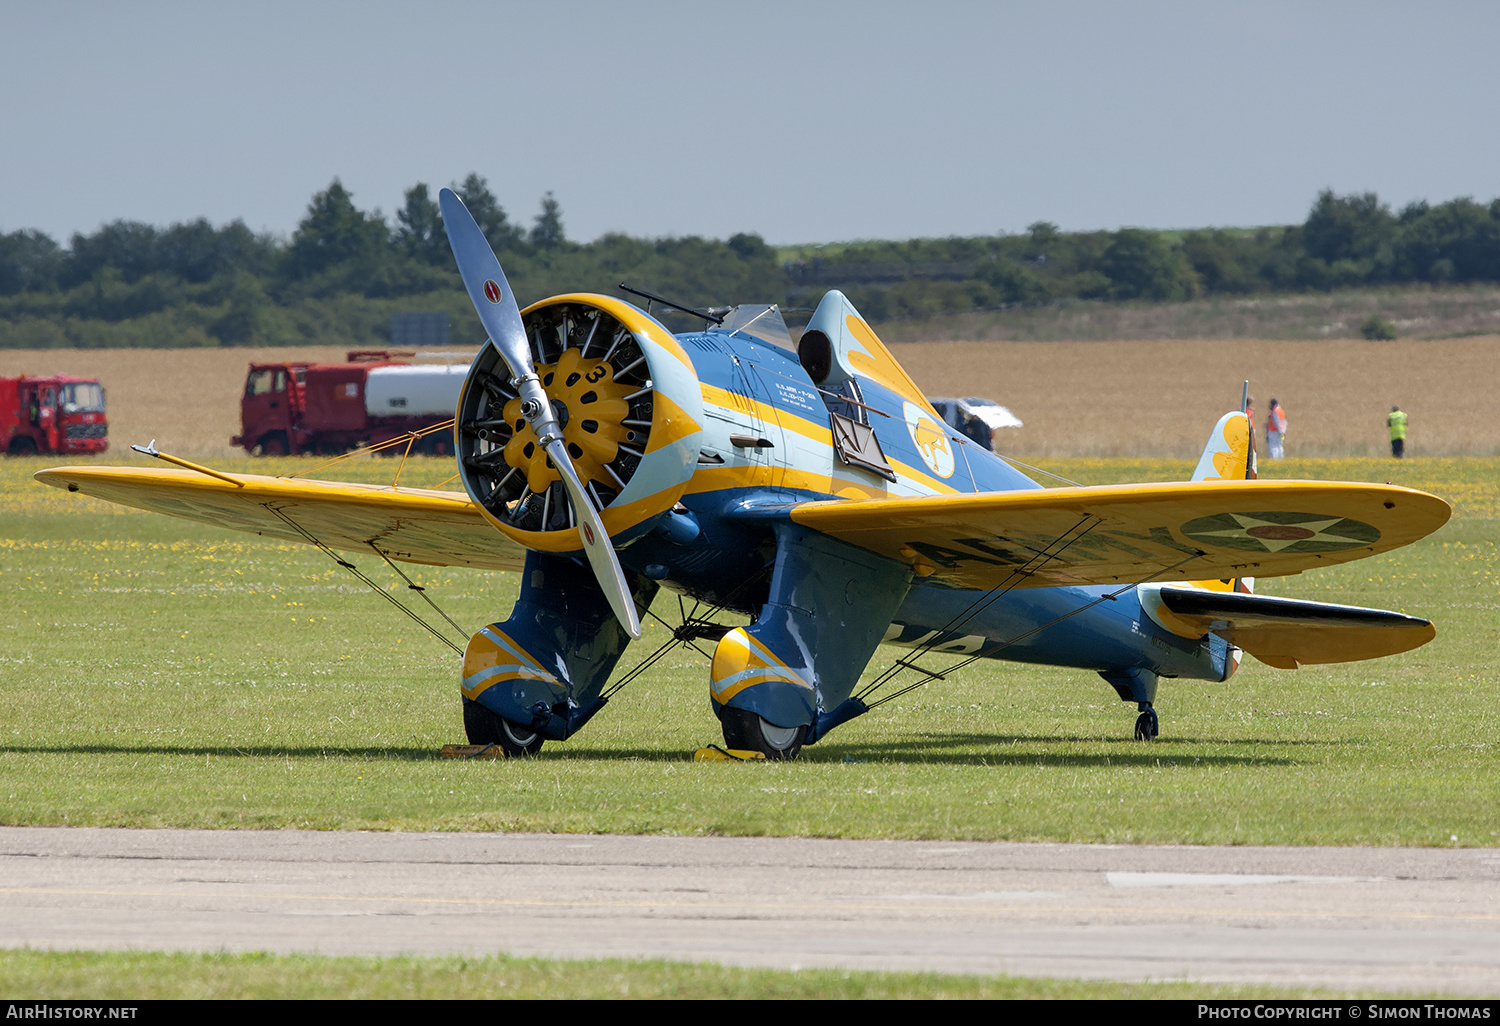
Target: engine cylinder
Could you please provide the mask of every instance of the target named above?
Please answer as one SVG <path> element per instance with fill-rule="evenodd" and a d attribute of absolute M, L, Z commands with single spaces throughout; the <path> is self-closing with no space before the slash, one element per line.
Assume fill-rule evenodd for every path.
<path fill-rule="evenodd" d="M 664 326 L 636 307 L 605 295 L 573 294 L 546 299 L 521 311 L 540 382 L 550 401 L 578 476 L 599 510 L 606 529 L 618 544 L 636 536 L 677 503 L 696 467 L 702 410 L 701 390 L 691 359 Z M 501 531 L 520 544 L 537 551 L 572 552 L 583 547 L 561 477 L 529 425 L 508 367 L 493 346 L 486 345 L 470 368 L 458 403 L 456 430 L 460 477 L 469 496 Z"/>

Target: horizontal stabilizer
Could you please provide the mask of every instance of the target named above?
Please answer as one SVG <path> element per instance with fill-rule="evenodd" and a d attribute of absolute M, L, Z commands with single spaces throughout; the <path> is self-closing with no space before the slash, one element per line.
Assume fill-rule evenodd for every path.
<path fill-rule="evenodd" d="M 1446 501 L 1423 492 L 1390 485 L 1264 480 L 1098 486 L 805 503 L 790 510 L 795 522 L 911 566 L 916 574 L 966 588 L 1039 587 L 1280 576 L 1366 557 L 1414 542 L 1442 526 L 1452 513 Z"/>
<path fill-rule="evenodd" d="M 125 467 L 67 467 L 40 471 L 34 476 L 45 484 L 127 506 L 272 538 L 308 542 L 310 536 L 330 548 L 367 552 L 372 545 L 393 559 L 422 564 L 520 571 L 526 551 L 494 529 L 465 494 L 442 491 L 229 474 L 213 476 L 189 470 Z"/>
<path fill-rule="evenodd" d="M 1158 609 L 1154 615 L 1172 630 L 1185 634 L 1184 626 L 1200 636 L 1211 632 L 1268 664 L 1283 669 L 1296 669 L 1299 665 L 1357 661 L 1390 655 L 1414 649 L 1435 638 L 1436 630 L 1430 621 L 1390 611 L 1242 593 L 1218 592 L 1192 588 L 1164 587 L 1153 589 L 1166 613 Z M 1150 599 L 1142 595 L 1144 606 Z"/>

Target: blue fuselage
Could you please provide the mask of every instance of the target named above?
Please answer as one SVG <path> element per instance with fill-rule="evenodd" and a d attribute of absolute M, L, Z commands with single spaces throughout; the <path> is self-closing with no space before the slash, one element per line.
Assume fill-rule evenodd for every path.
<path fill-rule="evenodd" d="M 754 616 L 763 600 L 777 549 L 777 531 L 791 523 L 790 508 L 797 503 L 835 498 L 876 498 L 1033 489 L 1042 487 L 993 454 L 942 424 L 952 458 L 934 461 L 918 445 L 926 439 L 911 424 L 913 401 L 871 379 L 859 379 L 856 404 L 818 389 L 793 352 L 743 334 L 714 330 L 675 336 L 692 360 L 702 386 L 705 412 L 699 464 L 681 503 L 691 527 L 657 529 L 622 547 L 622 563 L 672 589 L 708 603 Z M 1143 612 L 1134 587 L 1017 588 L 999 593 L 960 589 L 917 576 L 885 634 L 885 643 L 992 658 L 1095 670 L 1120 688 L 1119 680 L 1137 669 L 1157 676 L 1223 680 L 1232 672 L 1231 649 L 1218 638 L 1186 639 L 1166 631 Z M 835 410 L 862 419 L 878 440 L 889 474 L 845 462 L 833 443 L 831 421 Z"/>

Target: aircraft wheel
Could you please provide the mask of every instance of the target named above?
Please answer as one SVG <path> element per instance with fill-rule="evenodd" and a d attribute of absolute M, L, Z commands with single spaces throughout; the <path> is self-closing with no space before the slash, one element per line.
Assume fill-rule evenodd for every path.
<path fill-rule="evenodd" d="M 721 710 L 721 724 L 727 748 L 761 752 L 770 760 L 794 760 L 800 752 L 807 730 L 806 726 L 783 728 L 770 724 L 755 713 L 740 709 L 726 707 Z"/>
<path fill-rule="evenodd" d="M 1150 741 L 1156 739 L 1159 733 L 1159 721 L 1154 709 L 1148 707 L 1140 713 L 1135 725 L 1135 740 Z"/>
<path fill-rule="evenodd" d="M 478 702 L 464 698 L 463 703 L 463 716 L 466 735 L 470 744 L 498 744 L 509 758 L 533 755 L 541 749 L 544 740 L 541 735 L 519 726 L 503 718 Z"/>

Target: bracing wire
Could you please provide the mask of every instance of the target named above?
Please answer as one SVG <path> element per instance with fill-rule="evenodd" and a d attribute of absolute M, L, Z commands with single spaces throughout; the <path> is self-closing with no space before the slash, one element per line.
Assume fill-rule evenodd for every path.
<path fill-rule="evenodd" d="M 1139 581 L 1130 583 L 1060 615 L 1047 623 L 1036 626 L 995 646 L 988 646 L 940 672 L 929 670 L 898 659 L 897 664 L 924 674 L 924 678 L 866 705 L 873 708 L 920 688 L 933 679 L 946 679 L 946 675 L 962 670 L 982 658 L 993 658 L 995 654 L 1106 601 L 1113 601 L 1120 595 L 1171 572 L 1204 554 L 1199 551 L 1190 554 L 1170 566 L 1162 568 Z M 862 698 L 874 688 L 866 688 L 858 697 Z M 889 669 L 883 676 L 887 679 L 893 675 Z"/>
<path fill-rule="evenodd" d="M 1086 487 L 1080 483 L 1041 468 L 1023 462 L 995 451 L 994 455 L 1014 466 L 1039 473 L 1065 483 L 1071 486 Z"/>
<path fill-rule="evenodd" d="M 405 445 L 408 456 L 411 447 L 417 439 L 443 431 L 451 431 L 456 423 L 456 417 L 446 421 L 428 426 L 417 431 L 406 432 L 387 441 L 359 448 L 281 476 L 284 479 L 293 479 L 356 458 L 400 445 Z M 400 467 L 396 475 L 399 479 Z"/>
<path fill-rule="evenodd" d="M 1168 567 L 1164 567 L 1149 576 L 1123 586 L 1080 606 L 1037 626 L 995 646 L 987 646 L 974 654 L 947 667 L 940 673 L 923 666 L 909 666 L 918 673 L 926 673 L 926 678 L 907 685 L 894 693 L 867 703 L 869 709 L 921 687 L 934 679 L 945 679 L 946 673 L 955 673 L 985 658 L 993 658 L 997 652 L 1003 652 L 1012 645 L 1016 645 L 1050 627 L 1055 627 L 1066 619 L 1092 609 L 1103 601 L 1113 601 L 1132 588 L 1136 588 L 1166 573 L 1170 573 L 1181 565 L 1198 558 L 1203 552 L 1195 552 L 1178 560 Z"/>
<path fill-rule="evenodd" d="M 353 575 L 411 619 L 449 647 L 461 657 L 464 650 L 398 600 L 352 563 L 342 558 L 332 549 L 304 528 L 283 511 L 269 504 L 263 504 L 266 509 L 287 524 L 307 541 L 328 555 L 335 563 L 349 571 Z"/>
<path fill-rule="evenodd" d="M 758 572 L 749 576 L 726 595 L 719 603 L 709 606 L 707 613 L 700 617 L 697 612 L 702 604 L 696 598 L 691 613 L 686 612 L 680 595 L 678 601 L 683 624 L 675 628 L 651 609 L 644 610 L 648 615 L 659 622 L 671 632 L 666 642 L 639 662 L 621 678 L 613 683 L 603 693 L 603 697 L 611 697 L 670 652 L 670 650 L 680 644 L 689 646 L 705 658 L 711 660 L 712 656 L 697 646 L 692 636 L 693 628 L 724 626 L 716 623 L 710 618 L 725 610 L 729 603 L 762 578 L 774 568 L 774 564 L 768 564 Z"/>
<path fill-rule="evenodd" d="M 1163 567 L 1148 576 L 1103 595 L 1030 630 L 1009 639 L 997 646 L 986 645 L 973 655 L 941 670 L 931 670 L 912 661 L 926 655 L 939 645 L 941 637 L 966 624 L 1014 588 L 1013 580 L 1020 574 L 1031 574 L 1040 569 L 1041 565 L 1030 571 L 1031 561 L 972 603 L 940 629 L 910 657 L 898 659 L 855 695 L 856 699 L 863 700 L 908 668 L 922 674 L 922 678 L 872 702 L 864 702 L 869 708 L 873 708 L 934 681 L 969 666 L 982 658 L 993 658 L 996 654 L 1041 632 L 1106 601 L 1111 601 L 1133 588 L 1150 582 L 1203 555 L 1203 552 L 1193 552 L 1168 567 Z M 1065 549 L 1097 526 L 1098 520 L 1055 552 L 1049 553 L 1053 546 L 1083 525 L 1081 520 L 1046 546 L 1038 555 L 1047 554 L 1043 561 L 1043 565 L 1062 554 Z"/>
<path fill-rule="evenodd" d="M 629 683 L 663 658 L 676 646 L 683 643 L 689 644 L 702 655 L 709 657 L 689 641 L 684 642 L 677 637 L 670 624 L 653 611 L 648 609 L 645 612 L 673 632 L 663 644 L 629 671 L 625 676 L 616 681 L 601 693 L 601 697 L 609 698 L 615 695 Z"/>
<path fill-rule="evenodd" d="M 369 546 L 406 584 L 408 589 L 417 593 L 464 638 L 469 636 L 474 632 L 466 631 L 459 625 L 427 595 L 426 588 L 415 583 L 389 557 L 386 553 L 378 548 L 373 542 L 368 542 Z"/>
<path fill-rule="evenodd" d="M 939 643 L 937 639 L 965 625 L 1014 588 L 1027 577 L 1033 575 L 1048 563 L 1060 557 L 1062 553 L 1093 530 L 1102 521 L 1090 514 L 1085 514 L 1079 521 L 1052 541 L 1024 564 L 1014 570 L 996 587 L 983 593 L 940 628 L 906 660 L 899 661 L 881 674 L 854 697 L 862 700 L 886 684 L 905 668 L 921 670 L 914 662 L 926 655 Z M 1060 542 L 1064 542 L 1055 552 L 1051 549 Z"/>

